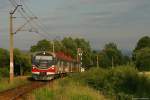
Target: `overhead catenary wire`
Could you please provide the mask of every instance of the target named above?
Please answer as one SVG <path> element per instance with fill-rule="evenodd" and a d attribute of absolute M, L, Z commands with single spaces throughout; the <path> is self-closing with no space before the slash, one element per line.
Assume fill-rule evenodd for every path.
<path fill-rule="evenodd" d="M 36 20 L 33 20 L 34 24 L 42 30 L 44 34 L 45 32 L 48 36 L 49 34 L 48 30 L 46 30 L 46 27 L 43 23 L 42 25 L 41 19 L 40 21 L 38 17 Z M 23 7 L 25 7 L 26 11 L 27 9 L 29 13 L 30 12 L 32 16 L 36 16 L 30 9 L 23 0 L 22 4 L 23 2 Z M 28 14 L 24 9 L 24 13 L 28 16 L 30 16 L 30 14 Z M 38 21 L 38 22 L 37 23 L 37 21 Z M 37 24 L 35 24 L 35 23 L 36 23 Z M 43 28 L 43 26 L 44 26 L 44 27 Z M 47 37 L 46 36 L 46 38 L 47 38 Z"/>
<path fill-rule="evenodd" d="M 42 31 L 48 35 L 49 35 L 49 34 L 48 30 L 47 30 L 45 25 L 43 24 L 39 18 L 38 19 L 33 21 L 35 24 L 36 22 L 36 24 Z M 26 4 L 27 3 L 23 2 L 24 7 L 30 12 L 32 16 L 36 16 L 30 9 Z M 28 13 L 26 11 L 25 13 L 28 15 Z M 37 21 L 38 21 L 38 22 L 37 23 Z"/>
<path fill-rule="evenodd" d="M 46 27 L 39 18 L 37 19 L 38 20 L 38 23 L 37 24 L 43 29 L 44 32 L 46 33 L 49 34 L 49 32 L 46 30 Z M 25 8 L 32 14 L 32 16 L 37 16 L 32 12 L 32 10 L 30 10 L 30 8 L 26 5 L 26 3 L 23 1 L 23 4 Z M 44 27 L 43 26 L 44 26 Z M 45 27 L 45 28 L 44 28 Z"/>
<path fill-rule="evenodd" d="M 22 9 L 18 9 L 19 14 L 19 12 L 23 19 L 24 18 L 27 21 L 29 20 L 30 17 L 30 15 L 26 13 L 26 11 L 23 8 Z M 36 30 L 39 30 L 39 28 L 37 28 L 38 26 L 33 23 L 31 24 L 31 23 L 29 23 L 32 28 Z M 14 0 L 13 2 L 12 0 L 9 0 L 11 4 L 15 7 L 17 5 L 18 5 L 17 2 Z M 35 32 L 36 34 L 40 35 L 41 37 L 46 38 L 48 37 L 38 32 Z M 33 24 L 34 24 L 34 25 Z"/>

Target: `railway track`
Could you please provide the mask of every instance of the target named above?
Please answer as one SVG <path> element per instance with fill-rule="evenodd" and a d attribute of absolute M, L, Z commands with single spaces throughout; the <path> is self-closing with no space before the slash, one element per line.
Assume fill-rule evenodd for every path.
<path fill-rule="evenodd" d="M 48 84 L 52 82 L 54 80 L 51 81 L 45 81 L 47 82 L 43 81 L 45 82 L 35 81 L 36 82 L 33 81 L 27 84 L 20 86 L 19 86 L 15 88 L 9 89 L 5 91 L 0 92 L 0 100 L 22 100 L 20 99 L 28 93 L 35 89 L 39 88 Z"/>

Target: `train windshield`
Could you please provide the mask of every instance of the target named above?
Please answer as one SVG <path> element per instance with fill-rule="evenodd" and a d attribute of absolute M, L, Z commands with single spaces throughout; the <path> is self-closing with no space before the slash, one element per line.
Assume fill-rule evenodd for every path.
<path fill-rule="evenodd" d="M 52 56 L 36 56 L 35 59 L 38 60 L 53 60 Z"/>
<path fill-rule="evenodd" d="M 37 55 L 39 56 L 35 56 L 35 61 L 34 62 L 37 67 L 42 68 L 47 68 L 53 65 L 54 63 L 53 56 L 41 56 Z"/>

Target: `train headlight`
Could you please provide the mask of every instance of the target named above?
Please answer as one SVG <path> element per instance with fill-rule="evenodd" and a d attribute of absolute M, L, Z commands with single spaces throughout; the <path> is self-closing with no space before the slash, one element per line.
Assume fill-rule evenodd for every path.
<path fill-rule="evenodd" d="M 54 70 L 54 67 L 50 68 Z"/>

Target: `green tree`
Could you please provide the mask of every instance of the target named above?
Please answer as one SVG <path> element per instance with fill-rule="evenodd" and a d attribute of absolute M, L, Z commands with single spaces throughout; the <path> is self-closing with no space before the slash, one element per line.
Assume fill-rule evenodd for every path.
<path fill-rule="evenodd" d="M 14 66 L 14 71 L 16 75 L 24 74 L 30 72 L 31 68 L 31 58 L 29 54 L 22 53 L 19 49 L 14 49 L 14 64 L 15 68 Z"/>
<path fill-rule="evenodd" d="M 136 47 L 135 48 L 133 52 L 133 60 L 136 66 L 139 70 L 150 70 L 150 61 L 149 63 L 150 59 L 150 37 L 146 36 L 145 36 L 140 39 L 139 40 Z"/>
<path fill-rule="evenodd" d="M 99 66 L 104 68 L 112 66 L 111 65 L 111 59 L 109 59 L 106 53 L 107 52 L 101 51 L 98 56 L 99 58 Z"/>
<path fill-rule="evenodd" d="M 0 78 L 3 77 L 8 77 L 9 75 L 9 52 L 6 50 L 2 48 L 0 48 Z"/>
<path fill-rule="evenodd" d="M 76 54 L 77 50 L 77 45 L 74 40 L 75 39 L 73 39 L 70 37 L 65 37 L 62 41 L 63 47 L 64 45 L 64 50 L 63 50 L 66 54 L 70 54 L 71 56 L 76 57 L 77 52 Z"/>
<path fill-rule="evenodd" d="M 146 36 L 143 37 L 138 41 L 137 46 L 136 46 L 134 51 L 139 50 L 146 47 L 150 47 L 150 37 Z"/>
<path fill-rule="evenodd" d="M 93 65 L 91 64 L 93 63 L 92 60 L 92 54 L 91 47 L 89 41 L 84 40 L 86 39 L 80 38 L 81 39 L 78 38 L 74 40 L 77 46 L 77 48 L 81 48 L 82 52 L 82 56 L 83 60 L 82 58 L 83 67 L 88 67 L 88 68 Z"/>
<path fill-rule="evenodd" d="M 9 65 L 9 52 L 6 50 L 2 48 L 0 48 L 0 67 L 4 67 Z"/>
<path fill-rule="evenodd" d="M 91 59 L 92 54 L 91 51 L 90 43 L 84 39 L 82 38 L 79 39 L 79 38 L 74 39 L 70 37 L 65 37 L 64 39 L 59 41 L 57 40 L 53 40 L 54 46 L 55 48 L 55 52 L 59 52 L 60 51 L 66 53 L 66 54 L 72 56 L 75 60 L 77 56 L 77 49 L 80 48 L 81 48 L 82 52 L 82 63 L 84 67 L 86 66 L 90 66 L 92 62 Z M 43 40 L 39 41 L 36 45 L 31 46 L 30 51 L 33 52 L 46 50 L 44 51 L 52 51 L 52 48 L 53 46 L 51 41 Z"/>
<path fill-rule="evenodd" d="M 150 48 L 148 47 L 141 49 L 135 52 L 136 57 L 135 55 L 135 61 L 136 67 L 140 70 L 146 70 L 146 71 L 150 70 Z"/>
<path fill-rule="evenodd" d="M 99 52 L 95 50 L 93 50 L 91 54 L 92 66 L 94 66 L 92 67 L 97 66 L 97 57 Z"/>
<path fill-rule="evenodd" d="M 38 41 L 37 45 L 35 45 L 31 46 L 30 50 L 31 52 L 42 51 L 52 51 L 52 43 L 50 43 L 50 41 L 43 39 L 45 40 Z"/>
<path fill-rule="evenodd" d="M 53 40 L 54 44 L 54 46 L 55 52 L 64 51 L 65 49 L 65 48 L 62 43 L 62 42 L 57 40 Z"/>
<path fill-rule="evenodd" d="M 131 64 L 131 60 L 132 58 L 126 55 L 123 56 L 123 60 L 122 64 L 127 65 L 127 64 Z"/>
<path fill-rule="evenodd" d="M 103 67 L 107 67 L 121 65 L 123 62 L 123 56 L 120 50 L 118 49 L 116 44 L 114 43 L 109 43 L 105 45 L 104 49 L 100 52 L 99 57 L 99 64 Z"/>

